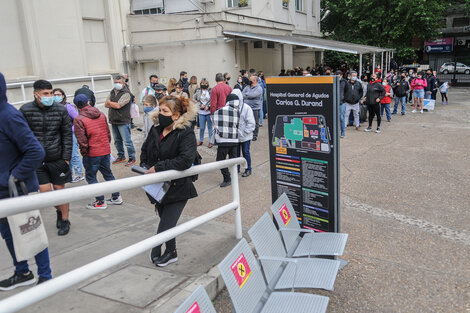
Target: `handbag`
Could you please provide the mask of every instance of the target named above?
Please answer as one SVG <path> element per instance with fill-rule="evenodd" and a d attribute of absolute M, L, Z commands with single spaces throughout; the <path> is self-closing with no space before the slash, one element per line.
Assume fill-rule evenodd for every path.
<path fill-rule="evenodd" d="M 31 211 L 10 216 L 7 218 L 12 235 L 14 248 L 17 261 L 22 261 L 30 259 L 48 247 L 48 240 L 41 215 L 39 210 L 33 210 Z M 19 195 L 15 181 L 13 176 L 10 176 L 8 184 L 10 197 L 18 197 Z M 25 183 L 21 180 L 20 185 L 25 196 L 28 192 Z"/>
<path fill-rule="evenodd" d="M 130 111 L 131 115 L 131 118 L 136 118 L 140 117 L 140 112 L 138 107 L 135 103 L 131 103 L 131 107 Z"/>

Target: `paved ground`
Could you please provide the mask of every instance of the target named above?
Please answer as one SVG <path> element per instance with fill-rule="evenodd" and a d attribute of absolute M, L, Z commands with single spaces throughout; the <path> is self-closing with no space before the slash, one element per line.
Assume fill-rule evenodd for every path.
<path fill-rule="evenodd" d="M 450 97 L 451 105 L 442 107 L 439 100 L 436 112 L 393 117 L 392 123 L 384 122 L 382 134 L 358 132 L 348 127 L 346 138 L 341 140 L 341 194 L 342 200 L 341 223 L 342 231 L 350 234 L 344 258 L 351 263 L 339 273 L 334 292 L 317 292 L 330 297 L 329 312 L 470 312 L 470 267 L 467 262 L 470 251 L 470 214 L 468 210 L 470 178 L 470 139 L 470 89 L 453 89 Z M 192 283 L 194 279 L 218 263 L 236 242 L 233 236 L 233 214 L 228 214 L 213 222 L 178 238 L 179 264 L 158 270 L 149 263 L 147 255 L 140 255 L 119 266 L 24 311 L 31 312 L 166 312 L 161 305 Z M 157 221 L 150 204 L 141 190 L 123 192 L 125 206 L 111 207 L 106 211 L 91 212 L 84 209 L 86 200 L 72 204 L 72 230 L 69 236 L 60 239 L 56 234 L 53 226 L 55 215 L 53 208 L 43 210 L 50 241 L 53 271 L 56 276 L 150 236 L 154 232 Z M 240 179 L 243 224 L 246 231 L 270 206 L 270 194 L 267 131 L 265 126 L 261 130 L 260 141 L 253 143 L 254 176 Z M 199 197 L 188 202 L 182 222 L 227 203 L 231 195 L 230 190 L 217 187 L 222 179 L 220 172 L 201 175 L 197 183 Z M 11 274 L 12 268 L 5 246 L 0 243 L 0 276 L 5 277 Z M 230 312 L 229 298 L 225 290 L 214 300 L 218 312 Z M 199 149 L 204 163 L 215 161 L 216 150 L 202 145 Z M 133 174 L 122 165 L 112 167 L 119 179 Z M 139 152 L 143 135 L 136 131 L 132 134 Z M 0 300 L 20 290 L 1 294 Z"/>

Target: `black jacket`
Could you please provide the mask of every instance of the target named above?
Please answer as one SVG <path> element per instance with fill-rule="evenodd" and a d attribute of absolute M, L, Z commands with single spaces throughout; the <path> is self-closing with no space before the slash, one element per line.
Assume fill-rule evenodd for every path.
<path fill-rule="evenodd" d="M 197 150 L 195 134 L 191 127 L 186 126 L 174 130 L 160 141 L 159 139 L 162 128 L 154 125 L 150 130 L 149 134 L 142 147 L 140 161 L 140 165 L 147 168 L 155 167 L 155 171 L 158 172 L 169 170 L 176 170 L 180 171 L 185 170 L 191 167 L 195 159 Z M 178 179 L 171 181 L 170 188 L 163 198 L 163 204 L 171 203 L 185 200 L 197 197 L 197 193 L 191 177 Z"/>
<path fill-rule="evenodd" d="M 376 102 L 377 97 L 381 100 L 385 97 L 385 93 L 386 93 L 385 89 L 382 84 L 380 80 L 376 80 L 378 81 L 370 82 L 368 86 L 366 94 L 366 99 L 365 104 L 370 105 L 380 104 L 380 102 Z"/>
<path fill-rule="evenodd" d="M 340 105 L 344 103 L 345 103 L 344 98 L 344 94 L 346 82 L 346 80 L 342 78 L 340 80 Z"/>
<path fill-rule="evenodd" d="M 425 91 L 431 91 L 431 92 L 435 90 L 437 85 L 436 78 L 434 75 L 431 75 L 427 76 L 427 74 L 425 78 L 427 81 L 427 87 L 425 87 Z"/>
<path fill-rule="evenodd" d="M 88 99 L 90 101 L 90 105 L 94 107 L 96 102 L 96 99 L 93 91 L 86 87 L 82 87 L 82 88 L 76 90 L 74 96 L 75 97 L 80 94 L 84 94 Z"/>
<path fill-rule="evenodd" d="M 407 91 L 410 89 L 408 82 L 404 79 L 399 79 L 401 80 L 396 81 L 392 86 L 394 93 L 397 97 L 402 97 L 406 96 Z"/>
<path fill-rule="evenodd" d="M 345 82 L 344 91 L 344 102 L 345 102 L 349 104 L 357 104 L 363 96 L 363 89 L 362 85 L 359 81 L 355 80 L 354 84 L 349 81 L 349 80 Z"/>
<path fill-rule="evenodd" d="M 44 160 L 45 162 L 54 161 L 61 159 L 69 161 L 71 159 L 72 149 L 72 122 L 65 106 L 55 103 L 49 107 L 41 107 L 34 101 L 24 105 L 20 108 L 20 112 L 22 113 L 34 134 L 44 149 L 46 154 Z"/>

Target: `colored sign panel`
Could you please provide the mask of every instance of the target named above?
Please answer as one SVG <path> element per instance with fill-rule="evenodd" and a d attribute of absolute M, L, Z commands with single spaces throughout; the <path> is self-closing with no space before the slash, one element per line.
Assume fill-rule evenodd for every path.
<path fill-rule="evenodd" d="M 251 270 L 249 266 L 243 253 L 242 253 L 232 265 L 231 268 L 237 282 L 241 289 L 251 275 Z"/>
<path fill-rule="evenodd" d="M 338 162 L 339 158 L 338 139 L 338 128 L 339 122 L 337 113 L 339 93 L 339 80 L 335 77 L 269 77 L 267 83 L 268 119 L 270 150 L 272 199 L 274 203 L 283 192 L 287 194 L 299 218 L 298 222 L 302 227 L 321 232 L 339 232 L 338 211 L 339 195 Z M 286 216 L 282 206 L 279 211 L 285 226 L 289 221 L 293 220 L 286 207 Z"/>
<path fill-rule="evenodd" d="M 285 227 L 290 221 L 291 219 L 291 216 L 286 205 L 284 203 L 279 210 L 279 213 L 283 221 Z"/>
<path fill-rule="evenodd" d="M 201 313 L 200 308 L 197 302 L 195 302 L 188 310 L 188 311 L 185 312 L 187 313 Z"/>
<path fill-rule="evenodd" d="M 455 38 L 452 37 L 448 38 L 444 38 L 438 39 L 434 41 L 425 43 L 425 51 L 428 53 L 441 53 L 452 52 L 453 50 L 453 45 L 454 39 Z"/>

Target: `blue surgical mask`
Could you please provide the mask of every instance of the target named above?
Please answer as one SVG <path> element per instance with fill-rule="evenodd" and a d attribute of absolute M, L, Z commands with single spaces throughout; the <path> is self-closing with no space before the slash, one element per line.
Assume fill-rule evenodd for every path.
<path fill-rule="evenodd" d="M 49 107 L 53 105 L 54 103 L 54 98 L 53 96 L 51 97 L 41 97 L 41 102 L 44 106 L 48 106 Z"/>
<path fill-rule="evenodd" d="M 54 102 L 61 103 L 63 101 L 63 97 L 58 95 L 57 95 L 55 96 L 54 97 Z"/>
<path fill-rule="evenodd" d="M 116 83 L 114 86 L 114 89 L 118 90 L 118 91 L 122 89 L 123 87 L 124 86 L 120 83 Z"/>
<path fill-rule="evenodd" d="M 356 81 L 357 79 L 357 77 L 352 77 L 351 79 L 352 81 Z"/>
<path fill-rule="evenodd" d="M 145 113 L 149 113 L 155 109 L 152 107 L 143 107 L 144 114 Z"/>

